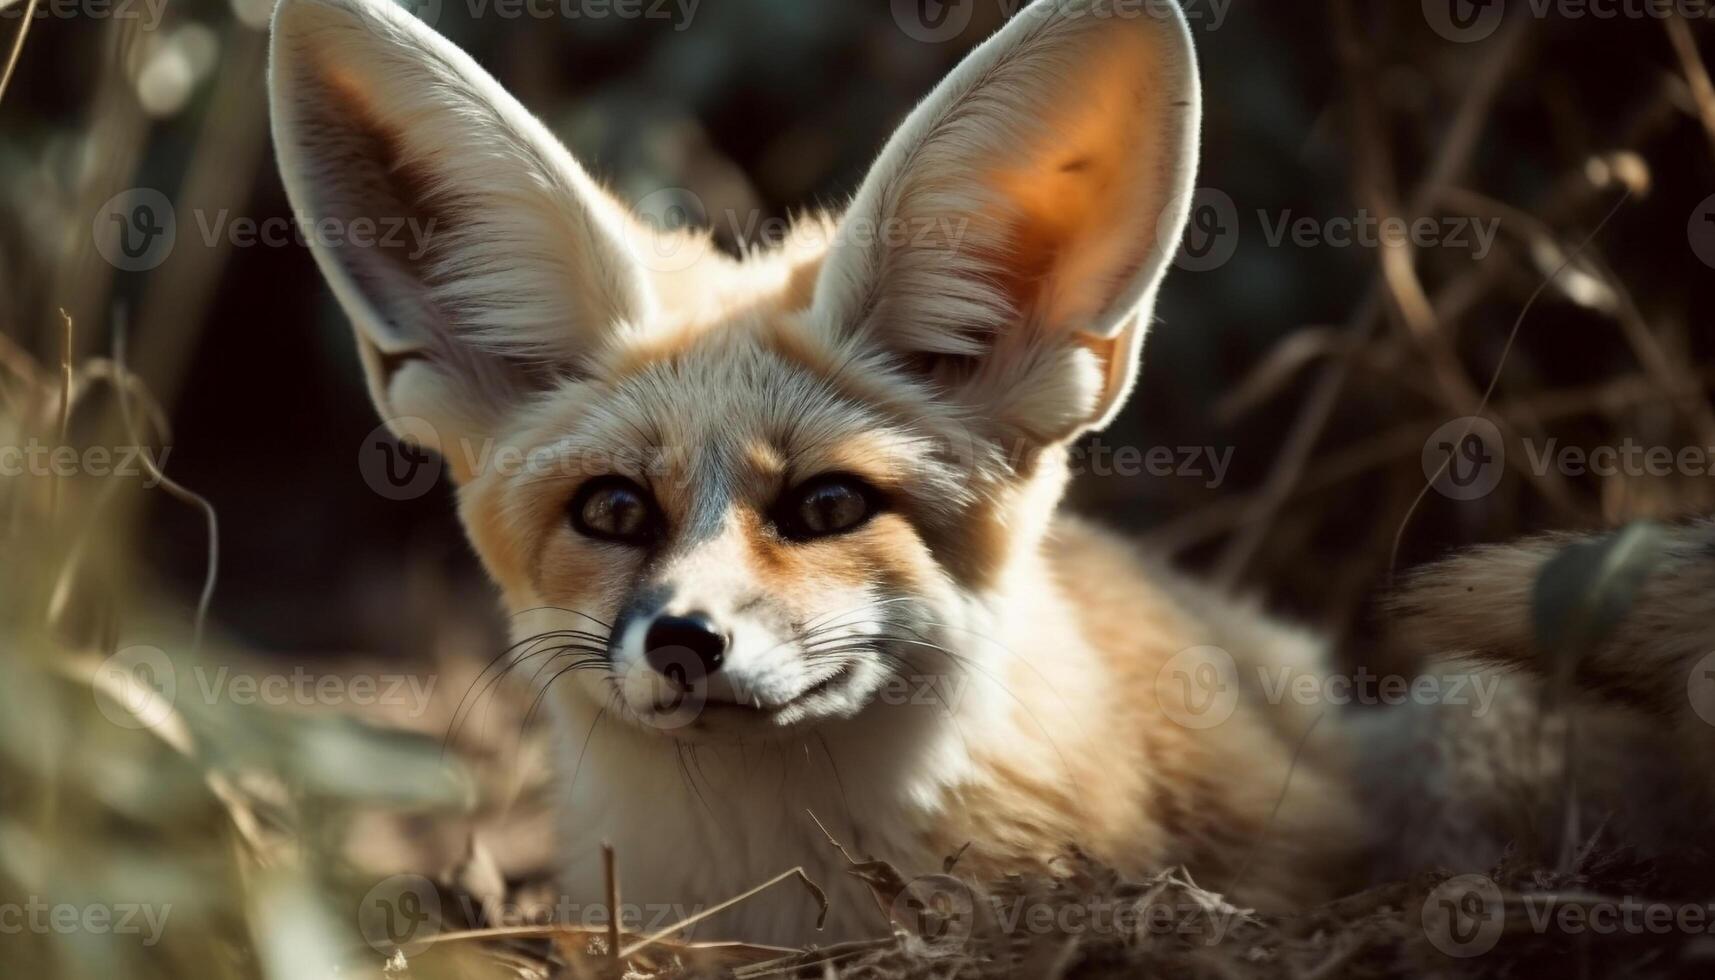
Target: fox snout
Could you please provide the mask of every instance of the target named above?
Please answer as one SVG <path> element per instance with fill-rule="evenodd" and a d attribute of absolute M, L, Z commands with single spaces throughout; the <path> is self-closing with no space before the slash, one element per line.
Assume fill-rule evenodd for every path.
<path fill-rule="evenodd" d="M 832 677 L 849 675 L 828 658 L 818 657 L 809 637 L 857 639 L 858 629 L 839 629 L 838 613 L 867 599 L 863 587 L 810 588 L 805 576 L 795 583 L 770 575 L 766 557 L 771 533 L 733 508 L 699 534 L 673 534 L 658 544 L 658 553 L 642 567 L 638 583 L 617 616 L 609 648 L 611 668 L 628 713 L 650 726 L 697 732 L 741 726 L 784 725 L 820 717 L 829 704 L 813 705 L 805 699 L 810 693 L 825 693 Z M 826 622 L 828 632 L 814 628 Z"/>
<path fill-rule="evenodd" d="M 673 680 L 675 670 L 680 669 L 681 653 L 689 654 L 705 676 L 717 672 L 723 664 L 729 637 L 707 614 L 696 612 L 684 616 L 664 615 L 655 617 L 646 628 L 644 635 L 645 661 L 657 672 Z"/>

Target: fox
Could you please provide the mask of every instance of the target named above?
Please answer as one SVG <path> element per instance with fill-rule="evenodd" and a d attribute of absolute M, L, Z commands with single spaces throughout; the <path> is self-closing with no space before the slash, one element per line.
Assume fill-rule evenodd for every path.
<path fill-rule="evenodd" d="M 1073 852 L 1130 876 L 1175 866 L 1244 907 L 1278 911 L 1329 898 L 1362 876 L 1380 842 L 1402 860 L 1481 868 L 1494 839 L 1464 827 L 1451 805 L 1479 811 L 1504 774 L 1424 752 L 1424 725 L 1395 723 L 1383 735 L 1268 688 L 1267 678 L 1326 679 L 1334 673 L 1329 641 L 1144 555 L 1126 538 L 1061 511 L 1073 445 L 1111 422 L 1127 401 L 1196 189 L 1203 102 L 1196 50 L 1177 2 L 1034 0 L 979 45 L 903 119 L 840 214 L 805 213 L 782 240 L 728 255 L 707 232 L 661 227 L 634 214 L 469 55 L 387 0 L 281 0 L 273 16 L 268 82 L 276 160 L 293 209 L 323 228 L 400 223 L 431 230 L 420 242 L 315 235 L 308 246 L 351 325 L 373 403 L 392 433 L 445 459 L 463 527 L 509 618 L 508 667 L 535 674 L 552 721 L 558 882 L 570 902 L 604 902 L 603 844 L 611 846 L 627 907 L 711 907 L 795 868 L 827 889 L 828 909 L 789 888 L 773 888 L 698 925 L 722 937 L 791 946 L 872 937 L 889 923 L 847 852 L 920 873 L 949 866 L 974 881 L 1056 869 Z M 1528 683 L 1536 673 L 1519 592 L 1550 552 L 1532 544 L 1425 578 L 1399 605 L 1479 678 Z M 1686 529 L 1667 606 L 1706 603 L 1715 532 Z M 1463 744 L 1489 744 L 1530 724 L 1515 710 L 1499 721 L 1452 723 Z M 1616 656 L 1605 678 L 1688 670 L 1689 645 L 1644 666 Z M 1462 584 L 1498 575 L 1482 610 L 1461 609 Z M 1439 815 L 1413 842 L 1393 839 L 1411 813 Z M 1616 726 L 1630 745 L 1650 734 L 1641 712 Z M 1374 787 L 1378 767 L 1398 790 L 1393 803 Z M 1651 685 L 1657 709 L 1691 716 Z"/>

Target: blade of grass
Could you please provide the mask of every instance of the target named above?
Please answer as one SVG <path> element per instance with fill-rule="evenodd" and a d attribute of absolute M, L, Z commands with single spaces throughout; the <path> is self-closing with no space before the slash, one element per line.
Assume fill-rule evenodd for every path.
<path fill-rule="evenodd" d="M 38 0 L 30 0 L 21 20 L 19 31 L 15 37 L 3 71 L 0 75 L 0 101 L 3 99 L 21 55 L 21 52 L 38 4 Z"/>
<path fill-rule="evenodd" d="M 821 905 L 817 923 L 817 929 L 822 927 L 830 906 L 826 894 L 807 874 L 799 865 L 741 894 L 686 918 L 639 941 L 621 951 L 620 958 L 627 959 L 685 929 L 744 902 L 777 884 L 795 877 L 800 880 Z"/>

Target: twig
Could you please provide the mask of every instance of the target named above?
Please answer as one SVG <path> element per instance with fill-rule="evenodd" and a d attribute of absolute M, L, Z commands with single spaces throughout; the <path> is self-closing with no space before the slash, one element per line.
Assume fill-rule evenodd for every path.
<path fill-rule="evenodd" d="M 62 307 L 59 311 L 64 326 L 61 363 L 57 445 L 61 447 L 68 445 L 71 406 L 74 383 L 72 368 L 73 355 L 72 350 L 74 331 L 71 318 Z M 60 511 L 62 487 L 62 478 L 57 470 L 50 477 L 50 491 L 49 516 L 50 524 L 57 524 Z"/>
<path fill-rule="evenodd" d="M 214 591 L 219 575 L 220 530 L 217 511 L 209 500 L 169 478 L 147 453 L 140 453 L 140 462 L 152 479 L 172 496 L 201 510 L 204 515 L 207 532 L 207 551 L 204 584 L 200 595 L 193 625 L 192 655 L 200 651 Z M 113 347 L 113 367 L 121 386 L 120 408 L 128 439 L 136 444 L 138 439 L 124 392 L 127 377 L 125 320 L 122 308 L 115 316 Z"/>
<path fill-rule="evenodd" d="M 739 980 L 757 980 L 762 977 L 774 976 L 815 964 L 832 964 L 842 962 L 875 951 L 893 948 L 899 944 L 895 936 L 881 939 L 861 940 L 835 944 L 808 951 L 794 953 L 777 959 L 738 968 L 733 971 L 733 976 Z"/>
<path fill-rule="evenodd" d="M 22 49 L 38 4 L 38 0 L 30 0 L 22 18 L 19 30 L 15 38 L 3 71 L 0 75 L 0 99 L 3 99 L 15 69 L 20 59 Z"/>
<path fill-rule="evenodd" d="M 548 923 L 536 925 L 488 927 L 438 932 L 420 938 L 424 946 L 466 942 L 490 942 L 502 940 L 547 939 L 568 936 L 592 937 L 606 934 L 605 927 L 589 927 L 560 923 Z M 789 948 L 737 942 L 675 943 L 676 948 L 695 951 L 740 951 L 755 956 L 768 955 L 770 963 L 782 956 L 798 955 L 800 951 Z"/>
<path fill-rule="evenodd" d="M 1700 437 L 1715 446 L 1715 414 L 1697 386 L 1684 383 L 1686 375 L 1695 373 L 1681 370 L 1648 323 L 1621 278 L 1602 262 L 1594 246 L 1586 247 L 1582 263 L 1613 295 L 1615 303 L 1611 313 L 1640 363 L 1654 378 L 1663 393 L 1679 402 L 1679 408 L 1700 431 Z M 1507 222 L 1537 240 L 1559 247 L 1554 233 L 1547 223 L 1526 212 L 1478 193 L 1460 188 L 1450 188 L 1445 195 L 1448 203 L 1463 210 L 1481 211 L 1504 216 Z"/>
<path fill-rule="evenodd" d="M 1578 259 L 1632 196 L 1632 191 L 1628 188 L 1593 230 L 1534 291 L 1516 318 L 1487 389 L 1483 393 L 1476 416 L 1471 417 L 1456 444 L 1470 437 L 1477 417 L 1487 410 L 1498 384 L 1506 362 L 1517 340 L 1526 319 L 1541 296 L 1556 279 Z M 1452 464 L 1454 457 L 1450 452 L 1444 458 L 1437 472 L 1429 478 L 1401 521 L 1395 538 L 1388 565 L 1390 578 L 1397 565 L 1398 557 L 1411 522 L 1422 502 Z"/>
<path fill-rule="evenodd" d="M 4 334 L 0 332 L 0 365 L 15 374 L 26 386 L 33 387 L 45 384 L 43 373 L 30 355 Z"/>
<path fill-rule="evenodd" d="M 1217 579 L 1228 587 L 1236 583 L 1259 550 L 1271 525 L 1304 477 L 1311 456 L 1330 420 L 1350 377 L 1355 358 L 1347 354 L 1326 366 L 1288 435 L 1265 483 L 1242 519 L 1237 532 L 1218 564 Z M 1479 67 L 1425 179 L 1411 198 L 1411 211 L 1418 214 L 1465 169 L 1513 59 L 1512 54 L 1524 35 L 1529 18 L 1516 18 L 1497 36 L 1494 53 Z M 1382 287 L 1378 277 L 1348 325 L 1355 350 L 1361 348 L 1375 330 L 1383 307 Z M 1342 3 L 1336 7 L 1350 17 L 1350 8 Z"/>
<path fill-rule="evenodd" d="M 1661 386 L 1647 375 L 1635 374 L 1593 385 L 1561 389 L 1520 397 L 1497 405 L 1494 414 L 1501 417 L 1527 413 L 1546 421 L 1598 411 L 1613 411 L 1663 397 Z M 1423 419 L 1406 423 L 1351 444 L 1324 459 L 1295 490 L 1294 499 L 1338 485 L 1403 456 L 1421 451 L 1425 433 L 1433 430 L 1441 420 Z M 1147 550 L 1170 555 L 1232 530 L 1245 516 L 1255 501 L 1253 497 L 1230 497 L 1193 511 L 1144 535 Z M 1705 392 L 1715 386 L 1715 368 L 1709 368 L 1696 377 L 1693 392 Z"/>
<path fill-rule="evenodd" d="M 826 840 L 839 851 L 842 857 L 851 865 L 855 866 L 861 863 L 845 847 L 841 842 L 832 835 L 812 810 L 806 809 L 806 813 L 819 830 L 823 833 Z"/>
<path fill-rule="evenodd" d="M 267 113 L 254 79 L 262 76 L 266 62 L 266 34 L 235 24 L 222 47 L 223 57 L 211 89 L 214 100 L 204 116 L 175 205 L 182 215 L 204 209 L 209 211 L 245 200 L 267 146 Z M 199 334 L 210 326 L 208 310 L 233 246 L 230 236 L 222 236 L 215 243 L 194 249 L 181 248 L 149 278 L 135 316 L 139 358 L 136 368 L 168 404 L 176 402 L 190 367 L 189 353 L 197 350 Z"/>
<path fill-rule="evenodd" d="M 1698 51 L 1691 29 L 1682 15 L 1666 17 L 1663 22 L 1689 84 L 1697 111 L 1713 149 L 1715 149 L 1715 86 Z"/>
<path fill-rule="evenodd" d="M 94 84 L 95 100 L 85 115 L 86 123 L 81 132 L 88 145 L 103 149 L 92 158 L 90 167 L 78 168 L 66 214 L 95 215 L 104 200 L 136 183 L 136 169 L 151 123 L 149 115 L 139 111 L 131 74 L 142 31 L 140 18 L 119 20 L 107 34 L 104 56 L 98 59 L 98 78 Z M 110 288 L 117 268 L 98 254 L 92 234 L 75 235 L 71 248 L 60 254 L 45 294 L 59 299 L 80 322 L 100 322 L 110 314 Z M 88 350 L 79 351 L 78 361 L 86 360 L 99 340 L 98 331 L 86 331 L 81 337 Z"/>
<path fill-rule="evenodd" d="M 615 851 L 611 844 L 605 841 L 601 845 L 605 885 L 605 893 L 608 906 L 607 947 L 609 958 L 617 967 L 620 962 L 619 893 L 615 862 Z"/>
<path fill-rule="evenodd" d="M 1256 365 L 1212 406 L 1211 415 L 1219 425 L 1231 424 L 1270 399 L 1298 375 L 1300 369 L 1322 358 L 1346 353 L 1353 345 L 1352 338 L 1333 328 L 1320 326 L 1295 331 L 1273 346 Z"/>
<path fill-rule="evenodd" d="M 738 905 L 782 882 L 797 877 L 821 904 L 816 928 L 822 928 L 830 907 L 826 894 L 808 875 L 801 866 L 797 866 L 741 894 L 688 917 L 645 938 L 622 950 L 620 954 L 622 959 L 628 959 L 645 949 L 695 924 Z"/>
<path fill-rule="evenodd" d="M 1456 417 L 1466 415 L 1477 399 L 1476 390 L 1447 339 L 1416 270 L 1416 250 L 1409 242 L 1395 243 L 1383 242 L 1379 255 L 1381 284 L 1389 307 L 1406 326 L 1406 335 L 1426 358 L 1443 400 Z M 1395 167 L 1386 137 L 1387 128 L 1359 51 L 1365 48 L 1357 35 L 1349 4 L 1340 4 L 1340 44 L 1353 106 L 1353 125 L 1357 156 L 1357 190 L 1359 199 L 1386 225 L 1401 220 L 1395 194 L 1390 191 Z"/>

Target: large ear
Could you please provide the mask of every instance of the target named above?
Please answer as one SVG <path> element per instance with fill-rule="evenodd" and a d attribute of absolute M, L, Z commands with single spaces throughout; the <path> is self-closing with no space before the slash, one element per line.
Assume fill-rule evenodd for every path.
<path fill-rule="evenodd" d="M 274 141 L 286 190 L 322 272 L 353 323 L 374 401 L 389 422 L 411 416 L 428 422 L 433 432 L 396 423 L 396 432 L 423 442 L 437 437 L 457 472 L 451 439 L 486 436 L 500 417 L 528 394 L 571 372 L 617 324 L 647 319 L 653 299 L 646 278 L 629 250 L 636 227 L 544 128 L 467 55 L 387 0 L 281 0 L 274 15 L 269 80 Z"/>
<path fill-rule="evenodd" d="M 1194 184 L 1201 109 L 1194 51 L 1182 13 L 1172 0 L 1036 0 L 975 51 L 904 121 L 854 198 L 819 278 L 815 312 L 835 329 L 874 339 L 991 422 L 1038 442 L 1062 441 L 1111 420 L 1131 385 L 1160 282 L 1179 244 Z"/>

